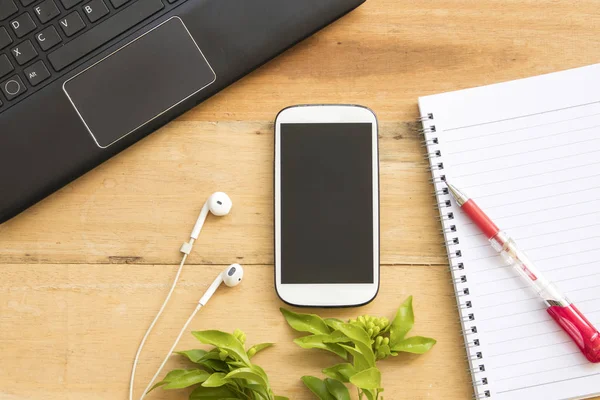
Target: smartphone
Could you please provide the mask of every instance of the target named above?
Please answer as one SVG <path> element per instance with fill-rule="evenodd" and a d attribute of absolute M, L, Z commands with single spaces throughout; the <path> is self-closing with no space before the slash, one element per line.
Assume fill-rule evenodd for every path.
<path fill-rule="evenodd" d="M 346 307 L 363 305 L 374 299 L 379 289 L 379 183 L 378 126 L 375 114 L 367 108 L 353 105 L 300 105 L 284 109 L 277 116 L 275 126 L 274 208 L 275 216 L 275 284 L 278 295 L 286 303 L 297 306 L 330 307 Z"/>

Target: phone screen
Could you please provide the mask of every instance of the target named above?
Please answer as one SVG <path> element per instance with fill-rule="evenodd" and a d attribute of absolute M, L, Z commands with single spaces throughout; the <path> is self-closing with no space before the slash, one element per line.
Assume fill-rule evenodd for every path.
<path fill-rule="evenodd" d="M 295 123 L 281 125 L 280 157 L 281 179 L 281 282 L 285 284 L 361 284 L 374 282 L 374 251 L 373 178 L 373 126 L 369 123 Z"/>

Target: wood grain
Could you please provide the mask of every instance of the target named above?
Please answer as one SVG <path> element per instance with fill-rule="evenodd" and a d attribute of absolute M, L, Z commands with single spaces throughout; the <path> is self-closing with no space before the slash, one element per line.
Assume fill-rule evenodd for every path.
<path fill-rule="evenodd" d="M 319 310 L 327 316 L 349 317 L 361 313 L 389 315 L 408 294 L 414 294 L 418 322 L 414 333 L 433 336 L 440 341 L 432 352 L 422 357 L 403 357 L 383 363 L 387 399 L 467 399 L 472 395 L 446 262 L 416 124 L 418 96 L 515 79 L 595 63 L 600 59 L 600 15 L 594 0 L 435 0 L 420 2 L 401 0 L 369 0 L 365 5 L 116 157 L 0 227 L 0 353 L 3 357 L 0 400 L 125 399 L 132 357 L 144 330 L 156 311 L 179 262 L 178 248 L 187 237 L 206 197 L 215 190 L 227 191 L 234 200 L 233 214 L 222 219 L 209 218 L 167 314 L 144 352 L 138 383 L 148 379 L 203 290 L 225 263 L 241 262 L 249 269 L 244 284 L 230 292 L 222 290 L 194 323 L 193 329 L 245 329 L 251 342 L 276 341 L 279 345 L 256 359 L 269 371 L 277 391 L 294 399 L 311 399 L 297 379 L 304 374 L 314 374 L 335 360 L 326 355 L 310 357 L 291 343 L 293 336 L 278 313 L 279 302 L 272 287 L 272 206 L 273 120 L 280 108 L 297 103 L 358 103 L 372 108 L 381 120 L 380 139 L 381 171 L 382 287 L 377 301 L 361 310 Z M 151 398 L 182 399 L 186 396 L 162 394 Z M 189 337 L 181 344 L 182 348 L 195 345 Z"/>
<path fill-rule="evenodd" d="M 55 262 L 78 263 L 110 263 L 117 262 L 178 264 L 180 244 L 190 233 L 202 205 L 208 196 L 215 191 L 226 191 L 235 204 L 231 214 L 223 218 L 210 217 L 189 262 L 226 264 L 236 260 L 248 264 L 273 264 L 273 128 L 270 122 L 238 122 L 230 121 L 218 123 L 177 121 L 83 177 L 25 213 L 0 227 L 4 250 L 0 254 L 0 262 L 10 263 Z M 435 218 L 434 202 L 415 123 L 384 122 L 381 127 L 381 196 L 382 262 L 386 264 L 409 263 L 445 263 L 441 234 L 434 233 L 439 226 Z"/>

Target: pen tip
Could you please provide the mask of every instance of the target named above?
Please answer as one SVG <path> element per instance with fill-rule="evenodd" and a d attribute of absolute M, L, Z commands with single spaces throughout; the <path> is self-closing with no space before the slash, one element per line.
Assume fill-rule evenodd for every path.
<path fill-rule="evenodd" d="M 452 197 L 454 198 L 459 206 L 461 206 L 469 200 L 469 197 L 463 192 L 455 186 L 447 181 L 446 180 L 446 184 Z"/>

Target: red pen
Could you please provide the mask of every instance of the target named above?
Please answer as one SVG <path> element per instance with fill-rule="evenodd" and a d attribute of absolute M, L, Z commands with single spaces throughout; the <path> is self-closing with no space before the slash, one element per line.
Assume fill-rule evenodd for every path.
<path fill-rule="evenodd" d="M 477 205 L 474 201 L 452 184 L 446 183 L 449 191 L 463 211 L 479 228 L 489 240 L 493 248 L 500 253 L 505 261 L 513 266 L 543 300 L 546 304 L 548 313 L 574 341 L 589 361 L 593 363 L 600 363 L 600 333 L 553 283 L 544 277 L 541 273 L 508 235 L 497 227 L 494 223 Z"/>

